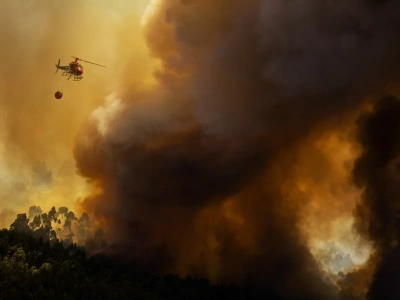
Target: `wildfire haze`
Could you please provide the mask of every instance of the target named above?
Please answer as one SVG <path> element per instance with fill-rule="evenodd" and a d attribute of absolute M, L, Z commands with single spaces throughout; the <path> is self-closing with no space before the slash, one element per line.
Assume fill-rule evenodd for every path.
<path fill-rule="evenodd" d="M 399 1 L 235 0 L 173 0 L 137 1 L 137 6 L 121 0 L 112 5 L 103 1 L 3 1 L 0 14 L 3 67 L 0 72 L 1 138 L 1 214 L 5 216 L 34 204 L 45 207 L 64 205 L 88 214 L 97 228 L 102 228 L 111 247 L 102 250 L 136 259 L 151 270 L 207 277 L 214 282 L 258 285 L 273 290 L 286 299 L 374 299 L 395 299 L 400 291 L 394 275 L 399 270 L 398 179 L 400 103 L 399 97 L 400 63 L 400 5 Z M 59 57 L 66 65 L 71 54 L 107 66 L 107 70 L 84 64 L 84 79 L 76 84 L 54 75 L 52 67 Z M 63 100 L 56 100 L 52 96 L 57 89 L 64 90 Z"/>

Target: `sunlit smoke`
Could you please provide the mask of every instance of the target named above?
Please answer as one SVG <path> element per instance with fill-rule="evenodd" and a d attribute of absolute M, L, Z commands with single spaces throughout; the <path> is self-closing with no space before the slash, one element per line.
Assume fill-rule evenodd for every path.
<path fill-rule="evenodd" d="M 311 250 L 318 260 L 322 249 L 327 252 L 333 251 L 333 247 L 337 247 L 337 251 L 343 251 L 351 260 L 351 265 L 340 267 L 340 259 L 335 266 L 335 262 L 327 260 L 321 262 L 323 268 L 336 275 L 341 271 L 349 271 L 354 267 L 360 266 L 367 261 L 372 250 L 370 243 L 362 239 L 354 228 L 354 220 L 353 211 L 360 200 L 361 190 L 357 189 L 349 180 L 351 174 L 353 162 L 358 155 L 357 147 L 354 141 L 354 126 L 347 125 L 348 129 L 326 133 L 315 141 L 310 140 L 305 141 L 298 162 L 292 188 L 292 197 L 299 199 L 307 199 L 302 210 L 302 222 L 300 226 L 308 238 Z"/>

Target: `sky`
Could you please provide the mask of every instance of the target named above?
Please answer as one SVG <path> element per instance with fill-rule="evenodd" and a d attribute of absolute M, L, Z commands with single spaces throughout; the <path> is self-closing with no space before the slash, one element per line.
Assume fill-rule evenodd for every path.
<path fill-rule="evenodd" d="M 124 64 L 129 60 L 132 64 L 132 80 L 143 86 L 150 80 L 151 66 L 141 34 L 140 19 L 148 1 L 114 1 L 112 6 L 109 1 L 86 1 L 77 3 L 64 1 L 2 1 L 0 14 L 2 47 L 0 54 L 5 66 L 0 74 L 1 90 L 1 158 L 1 183 L 0 202 L 1 226 L 8 226 L 17 213 L 25 211 L 32 205 L 41 205 L 45 211 L 53 206 L 66 205 L 73 209 L 78 198 L 85 195 L 87 186 L 85 180 L 75 174 L 72 152 L 75 136 L 81 125 L 95 108 L 100 105 L 118 83 L 117 78 L 125 71 Z M 60 59 L 63 66 L 73 60 L 72 55 L 86 60 L 105 65 L 106 69 L 83 63 L 84 71 L 84 80 L 80 82 L 67 81 L 60 71 L 55 75 L 56 69 L 53 65 Z M 53 95 L 58 89 L 64 93 L 63 98 L 57 101 Z M 40 177 L 42 184 L 35 184 L 36 175 Z M 127 35 L 124 31 L 128 25 L 132 31 Z"/>
<path fill-rule="evenodd" d="M 205 276 L 216 282 L 250 283 L 273 289 L 287 297 L 301 296 L 310 299 L 338 299 L 337 290 L 361 296 L 368 291 L 378 300 L 380 292 L 394 288 L 385 280 L 398 266 L 387 261 L 398 252 L 397 192 L 399 144 L 397 140 L 398 99 L 389 96 L 399 97 L 399 4 L 395 1 L 353 1 L 209 0 L 99 1 L 9 0 L 0 3 L 0 56 L 4 64 L 0 74 L 0 211 L 2 226 L 7 226 L 17 214 L 36 204 L 47 210 L 52 206 L 66 206 L 79 213 L 86 212 L 115 247 L 104 250 L 136 258 L 148 268 L 156 271 Z M 73 55 L 108 67 L 102 68 L 83 63 L 83 81 L 73 83 L 55 72 L 54 63 L 67 64 Z M 57 89 L 65 93 L 60 101 L 53 97 Z M 343 279 L 337 275 L 338 269 L 352 275 Z"/>

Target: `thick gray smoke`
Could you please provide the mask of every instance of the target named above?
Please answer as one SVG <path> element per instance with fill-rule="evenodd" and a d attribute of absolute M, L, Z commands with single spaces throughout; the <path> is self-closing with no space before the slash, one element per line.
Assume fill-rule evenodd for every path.
<path fill-rule="evenodd" d="M 400 34 L 399 2 L 344 1 L 220 0 L 154 1 L 145 26 L 145 35 L 150 53 L 162 63 L 156 75 L 159 84 L 153 91 L 145 92 L 124 85 L 118 97 L 97 110 L 92 119 L 77 138 L 75 155 L 80 172 L 99 188 L 96 193 L 87 198 L 82 206 L 105 227 L 107 238 L 125 247 L 127 253 L 137 256 L 160 270 L 202 275 L 221 282 L 232 281 L 263 285 L 291 298 L 328 299 L 336 297 L 332 284 L 321 281 L 323 276 L 309 251 L 304 237 L 299 229 L 301 201 L 288 200 L 284 182 L 293 173 L 301 144 L 313 134 L 317 135 L 335 128 L 364 103 L 366 97 L 381 93 L 387 84 L 398 80 L 400 73 Z"/>
<path fill-rule="evenodd" d="M 357 210 L 357 219 L 360 232 L 375 242 L 377 252 L 378 264 L 369 295 L 370 299 L 398 299 L 400 295 L 399 282 L 396 275 L 400 269 L 399 256 L 399 248 L 398 244 L 400 239 L 399 232 L 400 227 L 399 218 L 399 186 L 400 174 L 399 170 L 400 146 L 399 134 L 400 130 L 400 100 L 394 97 L 385 97 L 375 105 L 374 112 L 364 115 L 359 122 L 359 131 L 358 138 L 363 148 L 363 152 L 356 162 L 353 174 L 356 183 L 365 189 L 362 201 Z"/>

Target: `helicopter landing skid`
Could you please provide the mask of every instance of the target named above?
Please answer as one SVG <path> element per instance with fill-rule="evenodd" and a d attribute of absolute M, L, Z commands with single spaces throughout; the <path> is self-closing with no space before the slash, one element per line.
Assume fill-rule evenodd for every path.
<path fill-rule="evenodd" d="M 68 76 L 68 77 L 67 81 L 68 80 L 72 77 L 73 77 L 73 81 L 79 81 L 83 79 L 83 76 L 81 76 L 73 75 L 68 72 L 64 72 L 63 71 L 62 76 Z"/>
<path fill-rule="evenodd" d="M 83 79 L 83 76 L 78 76 L 74 75 L 73 81 L 79 81 Z"/>

